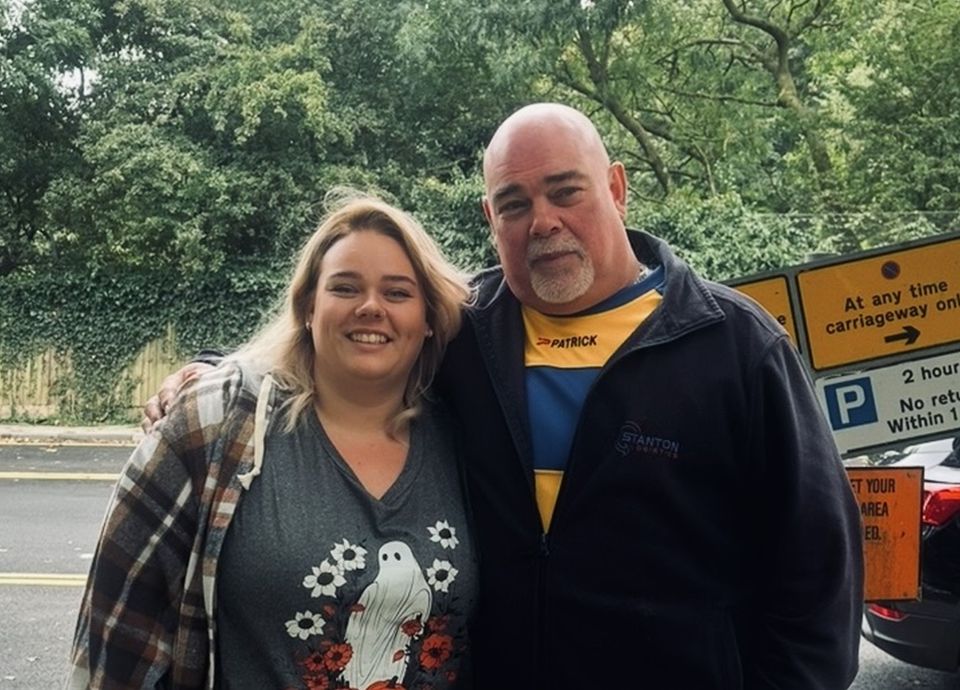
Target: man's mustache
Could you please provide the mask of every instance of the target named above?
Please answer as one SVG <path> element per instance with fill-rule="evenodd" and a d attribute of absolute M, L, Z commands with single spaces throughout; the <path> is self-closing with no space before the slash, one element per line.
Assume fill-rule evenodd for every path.
<path fill-rule="evenodd" d="M 528 245 L 527 250 L 527 257 L 528 265 L 543 257 L 553 254 L 572 252 L 583 258 L 584 251 L 582 246 L 579 241 L 570 236 L 532 240 Z"/>

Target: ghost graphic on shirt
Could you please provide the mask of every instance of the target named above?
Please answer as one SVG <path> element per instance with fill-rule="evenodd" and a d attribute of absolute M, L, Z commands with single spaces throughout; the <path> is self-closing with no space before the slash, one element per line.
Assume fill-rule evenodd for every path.
<path fill-rule="evenodd" d="M 374 682 L 395 678 L 402 680 L 406 671 L 408 660 L 405 652 L 411 636 L 401 628 L 405 622 L 417 620 L 425 624 L 432 606 L 432 592 L 424 577 L 420 566 L 408 545 L 401 541 L 391 541 L 380 547 L 378 554 L 379 571 L 374 580 L 363 591 L 347 623 L 345 641 L 352 646 L 352 656 L 344 671 L 344 678 L 351 688 L 366 688 Z"/>

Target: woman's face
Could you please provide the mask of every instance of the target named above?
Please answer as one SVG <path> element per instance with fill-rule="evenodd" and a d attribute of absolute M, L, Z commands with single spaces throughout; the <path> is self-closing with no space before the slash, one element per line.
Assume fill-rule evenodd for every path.
<path fill-rule="evenodd" d="M 389 390 L 403 390 L 427 335 L 426 304 L 418 278 L 406 253 L 397 241 L 376 231 L 360 230 L 343 237 L 330 248 L 323 258 L 309 317 L 315 354 L 314 371 L 317 380 L 334 385 L 353 386 L 367 382 L 382 384 Z"/>

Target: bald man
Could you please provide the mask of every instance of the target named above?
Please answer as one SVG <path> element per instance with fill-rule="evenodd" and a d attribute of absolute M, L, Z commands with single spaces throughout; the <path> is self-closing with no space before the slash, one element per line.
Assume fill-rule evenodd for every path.
<path fill-rule="evenodd" d="M 468 482 L 481 554 L 481 603 L 472 641 L 479 689 L 592 688 L 839 690 L 848 686 L 856 674 L 862 599 L 861 520 L 836 449 L 801 363 L 783 330 L 758 306 L 729 288 L 699 279 L 661 240 L 624 228 L 628 187 L 622 164 L 611 163 L 595 127 L 580 112 L 555 104 L 535 104 L 513 114 L 497 130 L 486 149 L 484 209 L 502 265 L 478 275 L 479 300 L 447 355 L 438 385 L 462 422 Z"/>
<path fill-rule="evenodd" d="M 497 130 L 485 151 L 483 208 L 502 264 L 477 276 L 478 301 L 449 349 L 436 384 L 459 418 L 475 532 L 481 551 L 481 603 L 471 632 L 477 689 L 488 690 L 619 688 L 661 690 L 839 690 L 848 686 L 857 672 L 863 573 L 859 509 L 804 370 L 783 329 L 757 305 L 731 289 L 699 279 L 660 239 L 625 228 L 627 185 L 623 165 L 611 162 L 596 129 L 580 112 L 555 104 L 535 104 L 512 114 Z M 176 376 L 166 382 L 160 397 L 169 400 L 179 382 Z M 156 399 L 146 413 L 150 419 L 160 415 Z"/>

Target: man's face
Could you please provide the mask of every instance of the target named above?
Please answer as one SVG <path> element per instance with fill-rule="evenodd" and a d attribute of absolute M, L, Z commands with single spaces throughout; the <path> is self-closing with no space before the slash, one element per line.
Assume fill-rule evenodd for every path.
<path fill-rule="evenodd" d="M 605 299 L 622 286 L 619 274 L 628 250 L 622 221 L 625 208 L 625 181 L 622 165 L 608 165 L 605 153 L 599 145 L 563 128 L 534 125 L 515 128 L 505 144 L 491 147 L 485 169 L 487 195 L 484 200 L 484 208 L 508 284 L 520 302 L 546 313 L 567 314 L 583 310 Z"/>

